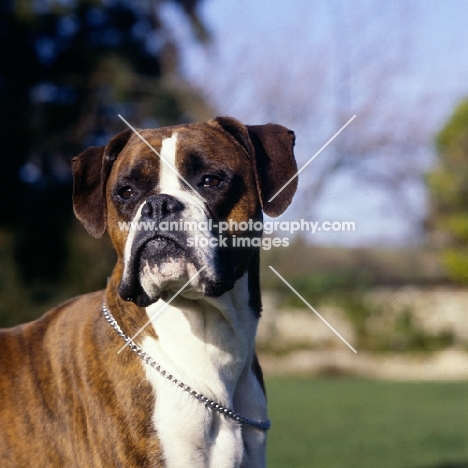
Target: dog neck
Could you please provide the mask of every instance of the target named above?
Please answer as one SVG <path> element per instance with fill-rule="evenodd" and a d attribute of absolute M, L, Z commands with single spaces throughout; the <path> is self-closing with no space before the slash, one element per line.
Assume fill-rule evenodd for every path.
<path fill-rule="evenodd" d="M 172 300 L 173 293 L 163 294 L 159 300 L 145 309 L 139 309 L 138 323 L 131 323 L 128 315 L 121 314 L 122 327 L 127 334 L 136 333 L 142 325 L 152 319 L 145 329 L 135 339 L 136 343 L 168 372 L 205 396 L 254 420 L 263 421 L 267 419 L 266 404 L 262 381 L 255 355 L 255 338 L 260 310 L 260 297 L 256 285 L 258 281 L 257 262 L 253 261 L 246 273 L 236 281 L 233 289 L 216 298 L 209 297 L 187 298 L 180 294 Z M 173 383 L 142 362 L 148 382 L 153 389 L 154 401 L 151 420 L 162 446 L 167 465 L 171 467 L 216 468 L 240 466 L 250 454 L 262 454 L 265 450 L 258 450 L 258 446 L 266 443 L 266 432 L 253 427 L 241 426 L 236 422 L 210 410 L 187 393 L 175 388 Z M 264 460 L 254 459 L 251 466 L 264 466 Z"/>
<path fill-rule="evenodd" d="M 171 301 L 161 299 L 145 309 L 157 339 L 149 337 L 142 340 L 146 345 L 156 349 L 157 354 L 167 358 L 170 369 L 180 370 L 181 378 L 208 382 L 219 381 L 223 388 L 221 394 L 211 396 L 221 398 L 227 398 L 232 395 L 238 380 L 244 368 L 253 354 L 258 319 L 249 306 L 248 272 L 236 282 L 232 290 L 217 298 L 186 299 L 180 296 Z"/>
<path fill-rule="evenodd" d="M 259 420 L 266 418 L 266 404 L 260 381 L 253 371 L 255 356 L 255 340 L 258 318 L 249 305 L 249 279 L 247 273 L 236 282 L 235 288 L 220 297 L 191 301 L 182 298 L 174 300 L 152 323 L 157 338 L 146 337 L 142 341 L 142 347 L 184 382 L 221 404 Z M 180 392 L 175 392 L 169 382 L 163 382 L 151 369 L 147 369 L 147 376 L 156 392 L 156 401 L 152 419 L 160 438 L 168 466 L 193 467 L 224 467 L 239 466 L 247 455 L 241 429 L 238 424 L 208 410 L 202 405 Z M 249 434 L 251 440 L 265 440 L 266 435 L 257 429 L 246 428 L 243 434 Z M 152 316 L 157 305 L 147 308 L 148 315 Z M 175 435 L 171 427 L 185 428 Z"/>

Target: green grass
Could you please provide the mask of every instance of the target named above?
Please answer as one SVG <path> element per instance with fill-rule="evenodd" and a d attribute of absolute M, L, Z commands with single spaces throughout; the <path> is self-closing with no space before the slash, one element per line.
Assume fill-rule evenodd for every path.
<path fill-rule="evenodd" d="M 269 434 L 268 451 L 269 468 L 353 468 L 468 468 L 468 382 L 445 383 L 441 382 L 421 382 L 409 383 L 355 380 L 269 379 L 267 383 L 270 417 L 272 421 L 272 428 Z"/>

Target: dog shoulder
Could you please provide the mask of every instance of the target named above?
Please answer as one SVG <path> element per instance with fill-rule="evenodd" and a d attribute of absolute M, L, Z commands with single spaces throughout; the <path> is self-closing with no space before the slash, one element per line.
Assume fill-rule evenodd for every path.
<path fill-rule="evenodd" d="M 85 326 L 89 322 L 100 316 L 100 307 L 103 292 L 95 292 L 70 299 L 50 310 L 36 320 L 7 329 L 0 329 L 0 370 L 17 369 L 24 363 L 31 363 L 31 359 L 38 358 L 47 351 L 50 344 L 54 343 L 53 348 L 60 347 L 60 343 L 67 342 L 70 346 L 72 342 L 72 335 L 76 334 L 79 328 Z"/>

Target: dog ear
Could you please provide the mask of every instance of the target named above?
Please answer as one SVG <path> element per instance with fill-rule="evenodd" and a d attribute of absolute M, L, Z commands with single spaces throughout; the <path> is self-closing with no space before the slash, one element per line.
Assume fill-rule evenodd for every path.
<path fill-rule="evenodd" d="M 246 149 L 254 164 L 257 188 L 261 205 L 264 212 L 273 218 L 284 212 L 291 202 L 296 191 L 298 182 L 297 174 L 297 166 L 293 151 L 295 140 L 294 132 L 280 125 L 270 124 L 251 126 L 246 126 L 235 119 L 227 117 L 219 117 L 214 120 L 229 133 Z M 277 192 L 292 178 L 291 182 L 276 196 Z M 269 201 L 274 196 L 273 200 Z"/>
<path fill-rule="evenodd" d="M 263 209 L 266 214 L 272 217 L 280 216 L 290 204 L 297 189 L 298 182 L 297 171 L 297 166 L 293 151 L 295 140 L 294 132 L 282 126 L 274 124 L 247 126 L 254 148 L 257 184 Z M 292 179 L 284 189 L 283 186 Z M 274 200 L 269 201 L 274 196 Z"/>
<path fill-rule="evenodd" d="M 93 147 L 88 148 L 72 160 L 73 183 L 73 207 L 76 216 L 90 234 L 97 238 L 101 238 L 106 230 L 107 221 L 106 208 L 106 185 L 113 164 L 116 159 L 128 141 L 132 132 L 128 130 L 119 134 L 111 140 L 107 146 Z"/>
<path fill-rule="evenodd" d="M 101 176 L 102 165 L 105 148 L 104 146 L 88 148 L 72 160 L 73 182 L 73 206 L 75 214 L 79 221 L 83 224 L 87 231 L 95 237 L 100 238 L 104 233 L 106 229 L 105 210 L 105 201 L 103 194 Z"/>

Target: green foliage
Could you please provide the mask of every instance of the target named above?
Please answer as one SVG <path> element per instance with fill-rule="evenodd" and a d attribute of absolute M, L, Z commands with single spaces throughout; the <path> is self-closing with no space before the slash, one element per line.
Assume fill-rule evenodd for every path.
<path fill-rule="evenodd" d="M 341 309 L 346 317 L 350 322 L 353 327 L 356 337 L 356 345 L 361 349 L 373 349 L 377 347 L 373 340 L 374 334 L 369 331 L 369 321 L 374 318 L 378 318 L 382 314 L 382 309 L 365 297 L 362 291 L 354 290 L 336 296 L 335 302 Z"/>
<path fill-rule="evenodd" d="M 431 197 L 430 227 L 443 238 L 442 260 L 452 281 L 468 284 L 468 163 L 468 98 L 458 106 L 442 130 L 438 134 L 436 139 L 439 161 L 438 167 L 428 175 L 427 181 Z"/>
<path fill-rule="evenodd" d="M 316 302 L 320 302 L 324 299 L 336 294 L 338 292 L 362 290 L 372 285 L 372 278 L 367 274 L 355 274 L 351 272 L 343 271 L 332 272 L 313 275 L 304 275 L 299 277 L 295 277 L 291 280 L 294 288 L 298 291 L 303 291 L 306 296 Z M 297 296 L 288 294 L 287 297 L 288 303 L 293 306 L 301 306 L 303 303 Z M 290 290 L 283 282 L 278 285 L 278 290 L 287 294 Z"/>
<path fill-rule="evenodd" d="M 372 283 L 371 276 L 364 274 L 355 274 L 347 272 L 339 272 L 326 274 L 306 275 L 292 280 L 293 287 L 311 304 L 319 305 L 329 303 L 337 305 L 343 312 L 352 325 L 356 335 L 356 344 L 360 349 L 368 348 L 368 322 L 370 318 L 379 315 L 379 310 L 374 305 L 365 299 L 363 293 Z M 280 289 L 284 295 L 286 305 L 299 308 L 304 307 L 304 303 L 283 284 Z"/>
<path fill-rule="evenodd" d="M 431 285 L 447 282 L 448 278 L 437 252 L 431 249 L 402 249 L 366 248 L 353 249 L 320 247 L 309 244 L 300 237 L 293 240 L 289 249 L 278 249 L 262 252 L 262 282 L 264 290 L 273 290 L 279 295 L 278 305 L 280 309 L 297 308 L 308 310 L 300 299 L 275 275 L 269 272 L 268 265 L 273 265 L 309 303 L 320 312 L 327 307 L 338 312 L 351 324 L 354 334 L 354 345 L 359 349 L 374 352 L 430 352 L 450 347 L 454 340 L 453 332 L 448 331 L 434 333 L 426 331 L 413 317 L 413 311 L 404 307 L 397 308 L 391 301 L 384 303 L 378 302 L 373 295 L 374 288 L 403 285 Z M 309 340 L 283 343 L 279 342 L 262 342 L 262 352 L 284 354 L 300 349 L 309 349 L 314 346 Z M 465 224 L 461 218 L 458 229 L 463 232 Z"/>
<path fill-rule="evenodd" d="M 462 249 L 463 248 L 447 248 L 442 253 L 442 260 L 448 271 L 451 279 L 456 282 L 464 284 L 468 284 L 468 253 L 466 248 Z"/>
<path fill-rule="evenodd" d="M 50 309 L 58 305 L 62 302 L 77 295 L 103 289 L 115 263 L 115 254 L 108 237 L 98 240 L 94 239 L 80 226 L 69 232 L 68 241 L 73 248 L 65 270 L 60 280 L 53 283 L 46 280 L 26 283 L 18 272 L 18 265 L 14 260 L 12 253 L 13 237 L 10 232 L 0 230 L 0 327 L 9 327 L 36 319 Z"/>
<path fill-rule="evenodd" d="M 346 272 L 338 272 L 334 274 L 308 275 L 292 279 L 290 283 L 310 304 L 319 309 L 323 306 L 331 305 L 340 310 L 345 318 L 352 326 L 355 338 L 354 346 L 361 350 L 365 350 L 373 352 L 408 352 L 427 353 L 445 349 L 453 345 L 454 337 L 452 331 L 443 331 L 436 333 L 428 333 L 416 323 L 413 317 L 413 311 L 407 307 L 398 310 L 389 303 L 379 303 L 372 299 L 370 294 L 373 283 L 372 278 L 368 275 L 350 274 Z M 276 289 L 282 296 L 282 307 L 290 307 L 308 310 L 300 298 L 283 284 Z M 263 349 L 263 351 L 283 354 L 298 349 L 310 348 L 310 344 L 305 346 L 297 342 L 294 349 Z"/>
<path fill-rule="evenodd" d="M 432 352 L 447 348 L 454 344 L 454 336 L 452 331 L 441 331 L 435 334 L 428 334 L 418 327 L 414 320 L 412 311 L 406 307 L 399 313 L 393 326 L 392 333 L 388 334 L 384 343 L 386 348 L 396 351 L 403 350 L 413 352 Z"/>
<path fill-rule="evenodd" d="M 446 273 L 441 266 L 439 256 L 430 248 L 389 248 L 379 247 L 361 248 L 327 247 L 310 244 L 304 239 L 299 236 L 293 238 L 288 248 L 278 248 L 261 252 L 261 261 L 263 273 L 262 282 L 264 288 L 274 290 L 281 287 L 282 281 L 274 274 L 269 272 L 269 265 L 275 266 L 284 277 L 302 281 L 304 277 L 309 277 L 310 284 L 304 284 L 305 289 L 311 288 L 319 294 L 323 286 L 326 290 L 333 283 L 348 289 L 348 285 L 361 287 L 403 284 L 423 285 L 439 282 L 447 282 Z"/>
<path fill-rule="evenodd" d="M 466 407 L 466 383 L 426 382 L 391 382 L 352 380 L 268 379 L 267 384 L 270 417 L 273 425 L 268 438 L 268 467 L 273 468 L 306 468 L 315 467 L 342 468 L 463 467 L 468 460 L 468 438 L 465 418 L 460 416 Z"/>

